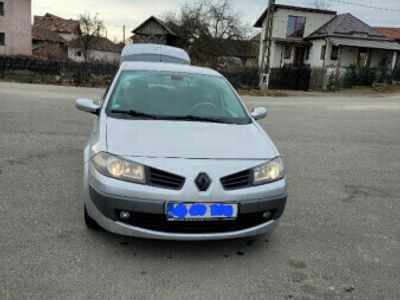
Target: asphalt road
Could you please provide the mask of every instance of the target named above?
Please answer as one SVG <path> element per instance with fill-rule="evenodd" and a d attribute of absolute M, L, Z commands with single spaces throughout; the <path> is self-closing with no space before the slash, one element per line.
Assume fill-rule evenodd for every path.
<path fill-rule="evenodd" d="M 276 144 L 286 162 L 289 187 L 289 201 L 279 229 L 272 235 L 250 240 L 207 242 L 177 242 L 142 240 L 87 230 L 83 222 L 82 186 L 82 148 L 91 128 L 93 117 L 74 109 L 74 100 L 79 96 L 98 98 L 104 91 L 93 89 L 0 83 L 0 299 L 267 299 L 400 299 L 400 98 L 365 99 L 336 97 L 310 98 L 245 98 L 250 108 L 260 104 L 269 107 L 269 116 L 262 124 Z"/>

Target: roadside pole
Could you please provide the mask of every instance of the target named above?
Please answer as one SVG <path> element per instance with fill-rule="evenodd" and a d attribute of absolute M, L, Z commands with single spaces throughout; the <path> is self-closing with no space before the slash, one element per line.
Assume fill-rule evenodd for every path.
<path fill-rule="evenodd" d="M 266 31 L 266 35 L 263 41 L 264 45 L 264 53 L 262 56 L 261 81 L 260 86 L 263 87 L 269 88 L 270 70 L 270 60 L 272 40 L 273 20 L 275 4 L 275 0 L 269 0 L 268 4 L 267 19 Z"/>

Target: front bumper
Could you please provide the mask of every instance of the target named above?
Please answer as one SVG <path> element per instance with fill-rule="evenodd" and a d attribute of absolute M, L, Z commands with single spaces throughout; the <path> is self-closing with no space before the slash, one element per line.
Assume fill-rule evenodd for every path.
<path fill-rule="evenodd" d="M 204 222 L 170 222 L 166 220 L 165 211 L 166 201 L 175 201 L 188 202 L 188 199 L 193 199 L 184 194 L 180 196 L 180 192 L 148 187 L 149 191 L 147 195 L 143 194 L 144 186 L 122 182 L 102 176 L 88 164 L 85 164 L 85 176 L 84 180 L 85 198 L 85 204 L 89 215 L 102 227 L 110 232 L 122 235 L 144 238 L 176 240 L 214 240 L 239 238 L 264 234 L 275 230 L 286 205 L 287 196 L 285 179 L 280 182 L 232 192 L 228 196 L 231 202 L 238 202 L 238 217 L 236 221 Z M 124 184 L 131 189 L 136 187 L 140 192 L 132 193 L 121 190 L 115 190 L 115 184 Z M 118 217 L 121 210 L 131 212 L 132 216 L 129 220 L 123 221 Z M 262 217 L 264 212 L 270 212 L 271 216 L 266 219 Z M 202 199 L 194 199 L 198 202 L 208 202 Z"/>

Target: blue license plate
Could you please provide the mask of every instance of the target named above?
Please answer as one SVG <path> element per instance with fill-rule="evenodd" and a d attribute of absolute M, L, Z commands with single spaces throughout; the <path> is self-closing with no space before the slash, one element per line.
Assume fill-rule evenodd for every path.
<path fill-rule="evenodd" d="M 238 207 L 237 203 L 179 203 L 169 202 L 166 206 L 166 212 L 167 220 L 172 221 L 204 221 L 227 220 L 232 220 L 236 219 L 238 212 Z"/>

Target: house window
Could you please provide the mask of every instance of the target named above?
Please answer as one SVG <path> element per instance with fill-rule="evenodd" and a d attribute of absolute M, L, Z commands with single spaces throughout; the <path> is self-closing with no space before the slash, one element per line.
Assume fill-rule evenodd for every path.
<path fill-rule="evenodd" d="M 76 54 L 77 57 L 81 57 L 82 55 L 81 51 L 77 51 Z"/>
<path fill-rule="evenodd" d="M 289 16 L 288 19 L 287 34 L 287 38 L 302 38 L 304 34 L 305 25 L 306 21 L 306 18 L 301 16 Z"/>
<path fill-rule="evenodd" d="M 368 53 L 367 49 L 360 49 L 358 57 L 357 66 L 361 67 L 365 67 L 367 63 Z"/>
<path fill-rule="evenodd" d="M 321 47 L 321 54 L 320 58 L 321 60 L 325 60 L 326 50 L 326 46 L 325 45 Z"/>
<path fill-rule="evenodd" d="M 284 46 L 283 57 L 285 59 L 289 59 L 291 58 L 292 48 L 291 46 Z"/>
<path fill-rule="evenodd" d="M 0 16 L 4 16 L 4 2 L 0 2 Z"/>
<path fill-rule="evenodd" d="M 310 54 L 310 47 L 307 47 L 306 50 L 305 55 L 305 59 L 308 60 L 309 60 Z"/>
<path fill-rule="evenodd" d="M 331 60 L 336 60 L 338 59 L 339 51 L 339 47 L 337 46 L 332 46 L 331 55 Z"/>
<path fill-rule="evenodd" d="M 0 46 L 5 46 L 5 34 L 0 32 Z"/>

